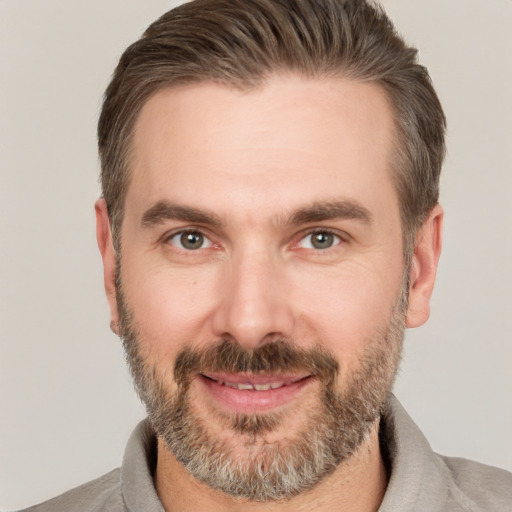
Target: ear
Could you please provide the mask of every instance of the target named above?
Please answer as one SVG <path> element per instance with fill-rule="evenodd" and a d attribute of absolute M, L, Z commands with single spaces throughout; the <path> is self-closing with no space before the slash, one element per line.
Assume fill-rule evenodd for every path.
<path fill-rule="evenodd" d="M 442 227 L 444 212 L 440 205 L 436 205 L 416 235 L 414 253 L 411 264 L 410 272 L 409 302 L 406 320 L 406 326 L 410 328 L 417 327 L 425 323 L 430 316 L 430 300 L 434 285 L 442 244 Z"/>
<path fill-rule="evenodd" d="M 111 322 L 111 329 L 117 333 L 117 329 L 119 318 L 117 306 L 115 281 L 116 275 L 116 255 L 113 243 L 109 217 L 105 200 L 102 197 L 95 202 L 96 224 L 96 233 L 98 246 L 102 257 L 104 273 L 104 286 L 110 310 Z"/>

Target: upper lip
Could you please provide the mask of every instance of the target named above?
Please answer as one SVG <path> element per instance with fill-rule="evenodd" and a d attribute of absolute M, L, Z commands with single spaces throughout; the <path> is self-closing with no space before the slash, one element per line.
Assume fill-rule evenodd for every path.
<path fill-rule="evenodd" d="M 295 383 L 311 376 L 311 374 L 283 374 L 279 375 L 260 374 L 238 373 L 199 372 L 202 376 L 228 386 L 232 387 L 247 386 L 247 389 L 259 389 L 257 388 L 269 389 L 276 388 Z"/>

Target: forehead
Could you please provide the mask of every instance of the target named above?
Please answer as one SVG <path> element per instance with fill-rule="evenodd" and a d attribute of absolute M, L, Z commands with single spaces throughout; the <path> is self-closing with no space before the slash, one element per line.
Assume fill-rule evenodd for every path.
<path fill-rule="evenodd" d="M 142 109 L 135 126 L 133 145 L 132 176 L 125 207 L 146 208 L 153 202 L 164 199 L 217 209 L 221 215 L 228 204 L 239 212 L 251 206 L 254 215 L 285 213 L 287 207 L 292 209 L 306 202 L 356 198 L 377 203 L 391 199 L 396 202 L 396 194 L 391 184 L 389 164 L 394 130 L 391 110 L 384 91 L 377 85 L 344 79 L 307 79 L 294 76 L 274 76 L 261 87 L 244 91 L 209 82 L 161 90 L 148 100 Z"/>

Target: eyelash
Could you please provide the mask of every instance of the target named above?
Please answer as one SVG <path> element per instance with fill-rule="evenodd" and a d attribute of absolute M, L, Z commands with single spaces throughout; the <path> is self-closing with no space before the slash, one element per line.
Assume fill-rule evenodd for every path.
<path fill-rule="evenodd" d="M 219 247 L 211 239 L 211 238 L 198 228 L 189 228 L 168 234 L 164 238 L 164 242 L 173 246 L 182 251 L 189 253 L 212 247 Z M 345 237 L 334 231 L 329 229 L 316 228 L 308 231 L 301 234 L 297 242 L 293 244 L 292 248 L 301 248 L 300 245 L 302 242 L 315 235 L 321 234 L 333 238 L 333 243 L 326 248 L 302 247 L 307 250 L 314 250 L 320 252 L 325 252 L 333 248 L 346 241 Z M 208 245 L 206 247 L 202 246 L 195 249 L 183 247 L 179 245 L 183 236 L 186 235 L 197 235 L 203 238 L 203 243 L 207 241 Z M 175 244 L 171 241 L 177 237 L 180 237 L 180 241 Z"/>

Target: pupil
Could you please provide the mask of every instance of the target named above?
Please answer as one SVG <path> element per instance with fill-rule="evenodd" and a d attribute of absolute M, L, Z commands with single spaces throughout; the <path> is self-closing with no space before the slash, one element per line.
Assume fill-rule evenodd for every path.
<path fill-rule="evenodd" d="M 328 233 L 314 233 L 312 243 L 314 247 L 320 249 L 327 248 L 331 246 L 333 242 L 333 235 Z"/>
<path fill-rule="evenodd" d="M 196 232 L 189 232 L 181 235 L 181 242 L 184 247 L 188 249 L 197 249 L 201 247 L 203 243 L 203 234 Z"/>

